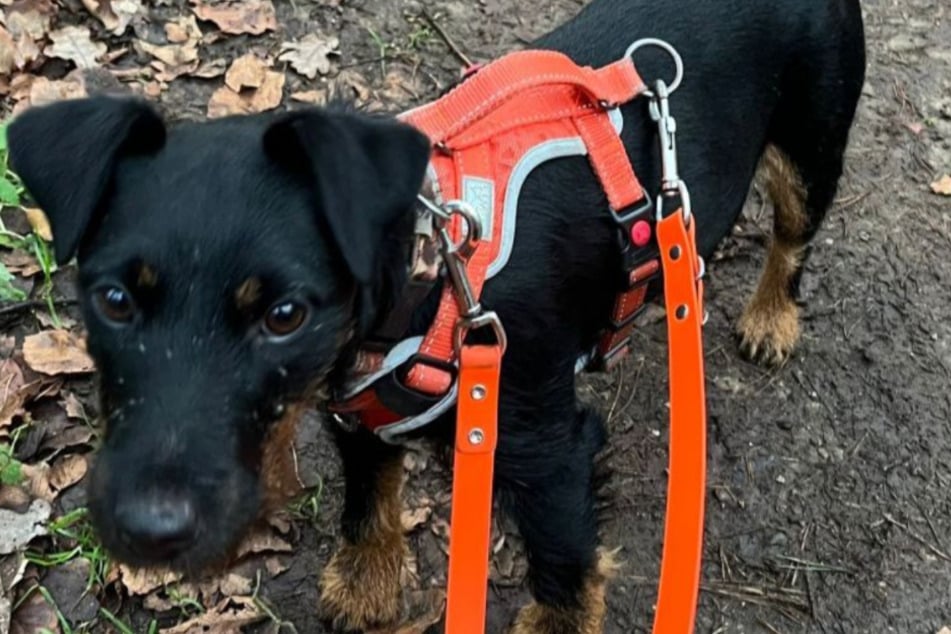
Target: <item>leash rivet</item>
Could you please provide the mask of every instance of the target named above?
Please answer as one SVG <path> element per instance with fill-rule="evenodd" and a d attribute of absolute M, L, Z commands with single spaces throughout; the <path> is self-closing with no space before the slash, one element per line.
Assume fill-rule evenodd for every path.
<path fill-rule="evenodd" d="M 487 392 L 485 387 L 481 385 L 477 385 L 472 388 L 471 393 L 471 397 L 475 400 L 479 401 L 483 400 L 486 396 Z"/>
<path fill-rule="evenodd" d="M 468 437 L 470 444 L 475 445 L 480 445 L 485 440 L 485 436 L 483 431 L 478 428 L 474 428 L 469 432 Z"/>

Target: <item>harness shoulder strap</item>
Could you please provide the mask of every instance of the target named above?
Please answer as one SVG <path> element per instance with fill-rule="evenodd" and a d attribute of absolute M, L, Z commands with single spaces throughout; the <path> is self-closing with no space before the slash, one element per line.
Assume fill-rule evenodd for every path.
<path fill-rule="evenodd" d="M 561 84 L 573 85 L 585 93 L 590 100 L 606 105 L 615 105 L 629 101 L 644 91 L 646 87 L 629 57 L 597 69 L 579 66 L 561 52 L 532 50 L 512 53 L 481 69 L 440 99 L 404 114 L 404 119 L 424 132 L 437 145 L 492 111 L 497 105 L 528 89 L 544 85 Z"/>

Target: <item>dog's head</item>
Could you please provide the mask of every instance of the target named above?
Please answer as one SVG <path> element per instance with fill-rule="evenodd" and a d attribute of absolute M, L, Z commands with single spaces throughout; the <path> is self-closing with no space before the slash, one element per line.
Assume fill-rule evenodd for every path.
<path fill-rule="evenodd" d="M 319 393 L 354 329 L 365 328 L 373 318 L 372 302 L 386 282 L 386 261 L 395 228 L 405 222 L 422 182 L 429 155 L 428 139 L 404 124 L 353 114 L 312 109 L 293 114 L 234 118 L 167 128 L 160 116 L 142 101 L 101 97 L 55 104 L 25 112 L 7 130 L 12 166 L 51 221 L 56 259 L 62 264 L 78 256 L 80 293 L 90 349 L 100 372 L 104 436 L 88 490 L 93 519 L 108 549 L 125 562 L 198 569 L 226 558 L 262 509 L 269 444 L 293 407 Z"/>

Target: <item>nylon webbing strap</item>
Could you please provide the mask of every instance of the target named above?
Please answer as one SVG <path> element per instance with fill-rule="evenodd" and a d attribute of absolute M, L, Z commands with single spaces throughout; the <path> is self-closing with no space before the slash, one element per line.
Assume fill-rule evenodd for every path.
<path fill-rule="evenodd" d="M 556 84 L 572 85 L 585 92 L 592 101 L 616 104 L 628 102 L 646 89 L 631 59 L 626 58 L 597 69 L 579 66 L 563 54 L 552 51 L 522 51 L 507 55 L 477 72 L 438 101 L 405 113 L 404 119 L 412 123 L 437 143 L 462 130 L 511 97 L 536 86 Z"/>

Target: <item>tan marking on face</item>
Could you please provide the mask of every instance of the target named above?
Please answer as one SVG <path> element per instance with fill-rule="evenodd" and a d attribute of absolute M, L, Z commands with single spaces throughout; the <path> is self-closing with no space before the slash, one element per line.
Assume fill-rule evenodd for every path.
<path fill-rule="evenodd" d="M 235 303 L 238 309 L 243 311 L 251 309 L 259 300 L 261 296 L 262 284 L 260 279 L 256 277 L 249 277 L 240 284 L 235 292 Z"/>
<path fill-rule="evenodd" d="M 136 281 L 137 286 L 141 288 L 153 288 L 157 285 L 158 279 L 158 274 L 152 266 L 146 263 L 141 263 L 138 267 Z"/>

